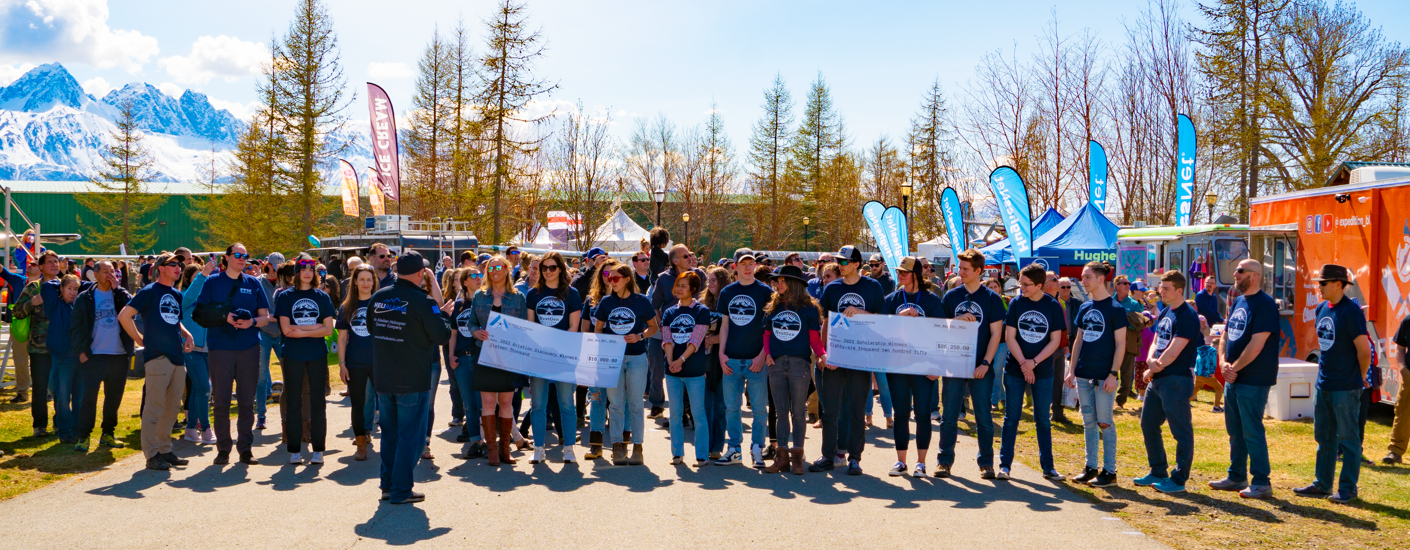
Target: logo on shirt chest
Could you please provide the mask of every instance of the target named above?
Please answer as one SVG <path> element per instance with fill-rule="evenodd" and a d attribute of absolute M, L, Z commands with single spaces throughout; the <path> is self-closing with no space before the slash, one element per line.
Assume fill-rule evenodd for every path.
<path fill-rule="evenodd" d="M 837 308 L 839 312 L 845 312 L 846 309 L 850 307 L 856 307 L 862 309 L 866 308 L 866 302 L 858 293 L 847 293 L 842 296 L 838 302 Z"/>
<path fill-rule="evenodd" d="M 757 313 L 757 305 L 751 296 L 741 294 L 732 298 L 728 305 L 728 312 L 732 323 L 737 326 L 743 326 L 747 325 L 753 321 Z"/>
<path fill-rule="evenodd" d="M 357 309 L 350 320 L 349 324 L 353 333 L 360 337 L 366 337 L 370 334 L 367 328 L 366 308 L 362 307 Z"/>
<path fill-rule="evenodd" d="M 673 344 L 680 345 L 688 343 L 697 324 L 693 316 L 689 314 L 680 314 L 672 320 L 670 325 L 672 333 L 671 336 Z"/>
<path fill-rule="evenodd" d="M 556 297 L 550 296 L 539 300 L 535 307 L 535 314 L 537 319 L 542 325 L 553 326 L 558 324 L 565 318 L 566 306 L 562 300 Z"/>
<path fill-rule="evenodd" d="M 313 299 L 303 298 L 296 301 L 291 308 L 291 318 L 294 324 L 300 326 L 309 326 L 317 324 L 319 313 L 319 309 L 318 305 Z"/>
<path fill-rule="evenodd" d="M 1034 344 L 1038 343 L 1048 336 L 1050 324 L 1047 318 L 1043 315 L 1035 311 L 1028 311 L 1019 316 L 1017 330 L 1021 338 L 1026 342 Z"/>
<path fill-rule="evenodd" d="M 1164 317 L 1159 322 L 1157 326 L 1157 333 L 1156 348 L 1158 352 L 1163 352 L 1169 345 L 1173 336 L 1173 327 L 1174 321 L 1172 317 Z"/>
<path fill-rule="evenodd" d="M 617 307 L 610 312 L 607 321 L 607 325 L 615 334 L 624 335 L 628 333 L 635 327 L 637 318 L 635 313 L 630 307 Z"/>
<path fill-rule="evenodd" d="M 1248 310 L 1240 306 L 1232 312 L 1227 320 L 1226 327 L 1231 341 L 1241 339 L 1247 327 L 1248 317 Z"/>
<path fill-rule="evenodd" d="M 976 321 L 982 325 L 984 324 L 984 317 L 982 308 L 976 303 L 972 301 L 965 301 L 958 305 L 955 311 L 955 315 L 958 316 L 968 313 L 974 316 Z"/>
<path fill-rule="evenodd" d="M 179 322 L 181 311 L 181 306 L 179 301 L 171 294 L 163 294 L 158 305 L 159 314 L 163 321 L 171 325 L 175 325 Z"/>
<path fill-rule="evenodd" d="M 791 341 L 799 335 L 802 330 L 802 324 L 800 316 L 795 312 L 785 310 L 774 316 L 772 323 L 772 331 L 775 337 L 784 342 Z"/>
<path fill-rule="evenodd" d="M 1322 316 L 1318 318 L 1316 326 L 1316 331 L 1321 351 L 1329 351 L 1334 344 L 1336 339 L 1336 332 L 1334 320 L 1329 316 Z"/>
<path fill-rule="evenodd" d="M 457 329 L 462 338 L 468 338 L 472 336 L 472 332 L 469 327 L 470 321 L 474 315 L 474 312 L 472 308 L 466 308 L 455 319 Z"/>
<path fill-rule="evenodd" d="M 1103 334 L 1105 330 L 1105 319 L 1103 313 L 1094 309 L 1087 312 L 1081 320 L 1081 327 L 1083 331 L 1083 342 L 1093 342 L 1099 339 Z"/>

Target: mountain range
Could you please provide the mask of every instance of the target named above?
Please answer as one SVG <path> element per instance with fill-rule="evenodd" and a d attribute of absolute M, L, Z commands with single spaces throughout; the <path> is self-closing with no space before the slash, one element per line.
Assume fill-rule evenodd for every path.
<path fill-rule="evenodd" d="M 138 127 L 143 133 L 143 144 L 154 160 L 154 181 L 203 181 L 208 179 L 212 154 L 219 171 L 230 163 L 234 146 L 247 125 L 226 110 L 214 108 L 206 95 L 188 89 L 175 99 L 148 83 L 134 82 L 112 91 L 99 99 L 85 92 L 75 78 L 59 63 L 51 63 L 33 68 L 9 85 L 0 88 L 0 180 L 83 181 L 97 175 L 104 149 L 111 143 L 122 104 L 130 103 Z M 350 142 L 345 157 L 361 170 L 372 159 L 365 134 L 345 130 L 329 139 Z M 218 179 L 229 180 L 228 173 Z"/>

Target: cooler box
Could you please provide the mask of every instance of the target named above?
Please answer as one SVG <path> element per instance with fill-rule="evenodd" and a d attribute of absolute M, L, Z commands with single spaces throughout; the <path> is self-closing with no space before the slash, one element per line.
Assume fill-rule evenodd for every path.
<path fill-rule="evenodd" d="M 1284 357 L 1279 359 L 1279 372 L 1276 383 L 1270 390 L 1264 414 L 1279 420 L 1312 419 L 1314 409 L 1313 402 L 1318 371 L 1317 364 Z"/>

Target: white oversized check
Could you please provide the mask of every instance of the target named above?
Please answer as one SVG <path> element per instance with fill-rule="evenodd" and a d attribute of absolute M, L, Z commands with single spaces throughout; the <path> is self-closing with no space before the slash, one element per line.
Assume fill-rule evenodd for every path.
<path fill-rule="evenodd" d="M 622 336 L 605 334 L 571 332 L 492 312 L 489 317 L 487 331 L 490 337 L 483 342 L 479 359 L 481 364 L 524 375 L 591 387 L 613 388 L 618 384 L 626 343 Z"/>
<path fill-rule="evenodd" d="M 872 314 L 849 317 L 829 311 L 827 349 L 827 363 L 839 367 L 885 373 L 912 374 L 962 378 L 973 378 L 976 365 L 976 346 L 978 323 L 948 319 Z"/>

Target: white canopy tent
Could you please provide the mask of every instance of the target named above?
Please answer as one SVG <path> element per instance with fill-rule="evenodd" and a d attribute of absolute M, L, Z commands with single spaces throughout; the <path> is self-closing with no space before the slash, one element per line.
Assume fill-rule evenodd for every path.
<path fill-rule="evenodd" d="M 630 253 L 640 250 L 640 244 L 643 239 L 649 240 L 649 231 L 643 228 L 635 222 L 623 210 L 618 209 L 604 224 L 596 228 L 594 238 L 590 240 L 593 246 L 599 247 L 609 252 L 617 252 Z M 544 226 L 540 226 L 531 242 L 520 241 L 513 243 L 528 248 L 565 250 L 569 247 L 578 244 L 574 241 L 565 242 L 554 238 L 553 232 Z"/>
<path fill-rule="evenodd" d="M 928 259 L 943 258 L 949 259 L 952 249 L 947 235 L 942 235 L 931 240 L 923 242 L 917 244 L 917 252 L 920 256 Z"/>

